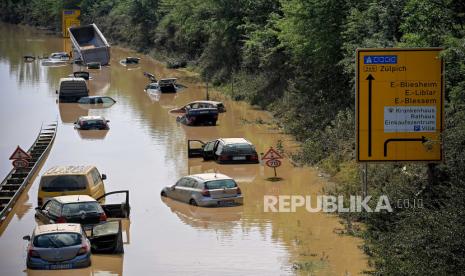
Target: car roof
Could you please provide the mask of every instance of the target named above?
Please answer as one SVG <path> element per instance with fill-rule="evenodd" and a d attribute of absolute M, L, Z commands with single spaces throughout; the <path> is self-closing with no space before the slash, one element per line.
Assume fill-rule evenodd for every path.
<path fill-rule="evenodd" d="M 68 175 L 85 174 L 89 171 L 94 168 L 94 166 L 88 165 L 82 165 L 78 166 L 71 165 L 67 166 L 55 166 L 47 170 L 44 174 L 44 176 L 49 175 Z"/>
<path fill-rule="evenodd" d="M 231 179 L 233 179 L 232 178 L 226 175 L 219 173 L 204 173 L 200 174 L 189 175 L 190 178 L 191 177 L 201 181 L 202 182 L 210 181 L 214 180 Z"/>
<path fill-rule="evenodd" d="M 85 80 L 84 79 L 79 77 L 80 78 L 72 77 L 68 77 L 64 78 L 60 78 L 60 85 L 63 82 L 75 81 L 78 82 L 85 82 Z"/>
<path fill-rule="evenodd" d="M 112 98 L 108 96 L 87 96 L 85 97 L 81 97 L 81 99 L 84 98 L 90 98 L 88 99 L 97 98 Z"/>
<path fill-rule="evenodd" d="M 67 196 L 62 196 L 54 197 L 54 199 L 63 204 L 73 203 L 84 202 L 96 202 L 96 200 L 88 195 L 65 195 Z"/>
<path fill-rule="evenodd" d="M 81 233 L 81 225 L 76 223 L 61 223 L 59 224 L 48 224 L 36 226 L 34 230 L 34 234 L 35 236 L 44 234 L 57 233 L 69 232 L 74 233 Z"/>
<path fill-rule="evenodd" d="M 217 140 L 219 140 L 223 141 L 224 144 L 247 144 L 251 145 L 253 144 L 244 138 L 221 138 Z"/>
<path fill-rule="evenodd" d="M 66 55 L 69 53 L 65 52 L 54 52 L 50 54 L 52 55 L 59 54 Z"/>
<path fill-rule="evenodd" d="M 223 102 L 215 101 L 199 100 L 198 101 L 194 101 L 189 103 L 189 104 L 198 103 L 202 103 L 215 104 L 219 104 Z"/>
<path fill-rule="evenodd" d="M 106 119 L 102 116 L 81 116 L 80 115 L 79 120 L 104 120 Z"/>

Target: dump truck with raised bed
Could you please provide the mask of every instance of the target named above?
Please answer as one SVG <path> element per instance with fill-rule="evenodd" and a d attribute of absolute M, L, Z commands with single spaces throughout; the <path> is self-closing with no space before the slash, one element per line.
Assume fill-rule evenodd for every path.
<path fill-rule="evenodd" d="M 70 27 L 69 30 L 70 38 L 73 45 L 73 54 L 74 60 L 82 60 L 83 64 L 99 62 L 102 65 L 108 65 L 110 61 L 110 46 L 105 38 L 98 28 L 94 23 L 89 25 Z"/>

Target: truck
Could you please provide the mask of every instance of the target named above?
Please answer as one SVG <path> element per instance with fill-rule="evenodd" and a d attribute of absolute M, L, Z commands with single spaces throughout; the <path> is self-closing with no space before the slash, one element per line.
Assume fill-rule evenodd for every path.
<path fill-rule="evenodd" d="M 107 65 L 110 61 L 110 46 L 105 38 L 98 28 L 95 24 L 86 25 L 71 27 L 69 29 L 70 38 L 72 43 L 74 60 L 81 60 L 85 64 L 98 62 L 102 65 Z"/>
<path fill-rule="evenodd" d="M 69 78 L 60 78 L 59 88 L 56 92 L 59 96 L 59 103 L 77 103 L 81 97 L 85 97 L 89 95 L 89 90 L 88 90 L 86 81 L 82 78 L 69 77 Z"/>

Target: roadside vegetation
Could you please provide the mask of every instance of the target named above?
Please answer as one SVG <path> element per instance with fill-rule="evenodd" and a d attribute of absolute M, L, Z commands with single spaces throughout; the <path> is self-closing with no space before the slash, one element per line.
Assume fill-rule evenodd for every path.
<path fill-rule="evenodd" d="M 423 208 L 394 208 L 394 212 L 344 215 L 350 232 L 365 239 L 364 251 L 371 257 L 374 275 L 456 275 L 465 270 L 465 150 L 465 2 L 449 0 L 254 0 L 86 0 L 78 1 L 42 0 L 20 1 L 5 0 L 0 3 L 0 17 L 4 21 L 50 27 L 59 31 L 60 11 L 63 7 L 80 6 L 83 23 L 95 22 L 110 41 L 144 52 L 184 62 L 199 71 L 202 77 L 219 86 L 237 100 L 244 100 L 273 112 L 283 128 L 302 142 L 302 152 L 296 156 L 300 162 L 318 166 L 333 176 L 337 183 L 334 193 L 348 195 L 361 194 L 361 167 L 355 162 L 354 111 L 355 49 L 365 47 L 444 47 L 443 55 L 446 65 L 446 131 L 444 137 L 446 162 L 433 167 L 428 179 L 427 164 L 377 164 L 368 166 L 368 190 L 373 197 L 382 194 L 388 195 L 393 205 L 399 200 L 408 199 L 423 203 Z M 363 231 L 350 226 L 355 222 L 364 222 Z M 227 88 L 233 80 L 235 89 L 233 94 Z"/>

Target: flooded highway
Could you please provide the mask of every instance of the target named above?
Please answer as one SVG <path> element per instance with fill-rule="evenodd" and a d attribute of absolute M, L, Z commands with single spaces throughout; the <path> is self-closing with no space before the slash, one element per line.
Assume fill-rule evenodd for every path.
<path fill-rule="evenodd" d="M 94 165 L 109 177 L 105 182 L 106 191 L 130 189 L 131 218 L 124 221 L 124 255 L 92 255 L 92 267 L 65 271 L 67 275 L 313 275 L 357 275 L 367 268 L 367 260 L 359 247 L 363 243 L 354 237 L 339 235 L 336 230 L 343 227 L 336 216 L 319 213 L 308 213 L 303 208 L 294 213 L 264 213 L 263 208 L 263 195 L 315 195 L 320 193 L 325 181 L 314 169 L 294 167 L 287 159 L 277 170 L 283 181 L 271 182 L 265 179 L 273 175 L 273 170 L 261 164 L 239 165 L 221 165 L 198 158 L 187 159 L 187 139 L 211 140 L 220 137 L 243 137 L 252 142 L 260 154 L 282 141 L 286 150 L 293 150 L 292 138 L 282 134 L 271 123 L 271 117 L 268 113 L 256 110 L 244 103 L 233 102 L 222 98 L 228 112 L 220 114 L 217 127 L 190 127 L 176 123 L 176 118 L 169 110 L 195 100 L 205 99 L 205 85 L 197 81 L 193 74 L 182 70 L 171 70 L 145 56 L 117 47 L 112 48 L 111 65 L 100 70 L 90 70 L 92 78 L 89 82 L 90 95 L 103 95 L 112 97 L 117 102 L 110 107 L 94 108 L 80 104 L 58 103 L 55 91 L 58 87 L 59 79 L 73 73 L 73 65 L 50 67 L 40 65 L 40 61 L 25 63 L 22 57 L 27 54 L 40 56 L 54 52 L 71 50 L 69 41 L 49 35 L 28 27 L 0 23 L 0 48 L 1 114 L 2 136 L 0 146 L 0 174 L 4 177 L 11 169 L 10 155 L 17 145 L 27 148 L 32 144 L 42 124 L 58 120 L 58 133 L 48 157 L 18 201 L 7 219 L 0 227 L 0 275 L 63 275 L 64 271 L 34 271 L 26 269 L 27 243 L 21 238 L 31 233 L 36 224 L 34 216 L 40 176 L 50 167 L 58 165 Z M 223 173 L 237 180 L 244 196 L 244 206 L 221 208 L 201 208 L 159 197 L 163 186 L 174 184 L 180 177 L 190 174 L 215 171 Z M 142 73 L 146 71 L 160 77 L 175 77 L 187 87 L 175 94 L 150 95 L 143 91 L 148 81 Z M 81 115 L 100 115 L 111 121 L 109 131 L 76 131 L 72 123 Z M 139 65 L 125 67 L 118 62 L 128 56 L 142 57 Z"/>

